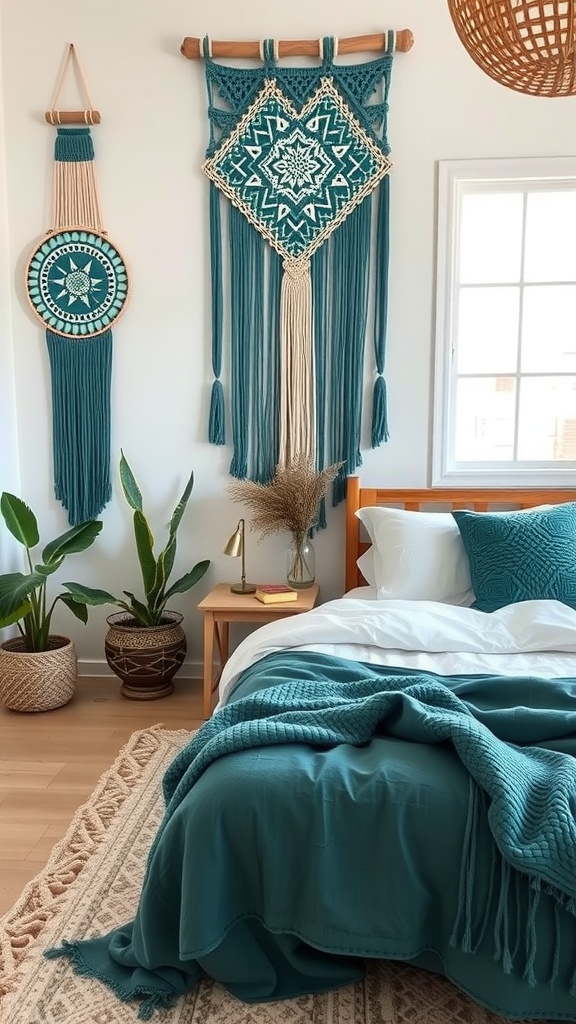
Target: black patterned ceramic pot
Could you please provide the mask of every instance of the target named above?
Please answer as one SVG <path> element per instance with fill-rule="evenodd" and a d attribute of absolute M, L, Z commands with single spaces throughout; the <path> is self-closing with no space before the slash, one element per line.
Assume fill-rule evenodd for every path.
<path fill-rule="evenodd" d="M 107 618 L 109 629 L 105 639 L 105 652 L 107 661 L 111 669 L 122 681 L 121 694 L 127 698 L 137 700 L 151 700 L 165 697 L 173 691 L 172 679 L 183 663 L 187 647 L 185 634 L 181 626 L 183 616 L 179 613 L 166 611 L 163 615 L 163 623 L 157 626 L 142 626 L 127 612 L 113 614 Z"/>

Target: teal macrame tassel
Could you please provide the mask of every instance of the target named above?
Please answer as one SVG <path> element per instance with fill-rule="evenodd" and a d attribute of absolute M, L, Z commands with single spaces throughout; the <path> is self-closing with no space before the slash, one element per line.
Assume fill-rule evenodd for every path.
<path fill-rule="evenodd" d="M 329 263 L 330 243 L 326 243 L 314 254 L 311 263 L 313 298 L 313 313 L 316 413 L 316 464 L 318 471 L 326 468 L 326 440 L 325 431 L 327 396 L 326 382 L 327 378 L 326 372 L 329 331 L 330 327 L 329 282 Z M 320 504 L 316 529 L 325 529 L 327 525 L 326 510 L 326 502 L 323 497 Z"/>
<path fill-rule="evenodd" d="M 263 395 L 257 396 L 262 413 L 259 439 L 261 467 L 260 482 L 267 483 L 273 478 L 279 455 L 279 424 L 278 419 L 280 375 L 279 348 L 279 322 L 282 267 L 280 256 L 271 248 L 267 253 L 268 293 L 266 320 L 265 344 L 261 355 L 263 367 Z"/>
<path fill-rule="evenodd" d="M 371 447 L 375 448 L 383 441 L 389 440 L 389 434 L 387 418 L 387 391 L 384 377 L 380 376 L 375 381 L 373 401 L 373 413 L 371 439 Z"/>
<path fill-rule="evenodd" d="M 387 175 L 380 184 L 376 233 L 376 255 L 375 259 L 376 273 L 375 283 L 374 342 L 376 365 L 378 376 L 374 385 L 371 443 L 372 449 L 389 439 L 389 433 L 387 417 L 387 398 L 385 381 L 383 377 L 385 362 L 388 304 L 389 235 L 390 182 Z"/>
<path fill-rule="evenodd" d="M 225 444 L 225 426 L 224 397 L 223 388 L 220 380 L 215 380 L 212 385 L 209 416 L 209 439 L 211 443 L 219 445 Z"/>
<path fill-rule="evenodd" d="M 262 483 L 266 477 L 268 458 L 269 440 L 265 418 L 265 407 L 262 398 L 265 391 L 266 373 L 266 355 L 264 313 L 264 287 L 265 247 L 261 236 L 253 232 L 255 236 L 251 254 L 251 270 L 253 286 L 250 304 L 250 332 L 246 339 L 251 347 L 252 370 L 251 374 L 252 386 L 249 393 L 250 425 L 249 474 L 252 480 Z"/>
<path fill-rule="evenodd" d="M 215 379 L 212 389 L 209 419 L 209 442 L 220 445 L 225 444 L 225 418 L 223 389 L 219 379 L 221 371 L 222 350 L 223 312 L 222 255 L 220 204 L 220 194 L 212 182 L 210 188 L 210 241 L 212 296 L 212 366 Z"/>
<path fill-rule="evenodd" d="M 230 467 L 230 474 L 240 479 L 252 476 L 256 460 L 253 453 L 254 425 L 253 407 L 255 403 L 262 404 L 262 395 L 252 386 L 262 355 L 262 318 L 264 264 L 263 251 L 265 242 L 241 213 L 231 206 L 229 217 L 231 298 L 231 350 L 233 458 Z M 258 438 L 260 445 L 270 444 L 270 440 L 260 434 Z M 260 454 L 261 461 L 268 464 L 270 456 Z"/>
<path fill-rule="evenodd" d="M 364 359 L 365 337 L 368 309 L 368 273 L 370 245 L 371 198 L 369 195 L 332 236 L 330 274 L 332 299 L 330 313 L 332 349 L 327 358 L 330 363 L 330 417 L 329 462 L 345 462 L 332 486 L 332 503 L 337 506 L 346 496 L 346 476 L 352 474 L 362 462 L 360 450 L 362 396 L 362 370 Z"/>
<path fill-rule="evenodd" d="M 111 498 L 110 467 L 110 391 L 112 360 L 112 333 L 108 331 L 93 338 L 79 341 L 66 338 L 47 331 L 46 338 L 51 367 L 52 383 L 54 481 L 56 498 L 67 508 L 70 524 L 75 525 L 96 517 Z"/>

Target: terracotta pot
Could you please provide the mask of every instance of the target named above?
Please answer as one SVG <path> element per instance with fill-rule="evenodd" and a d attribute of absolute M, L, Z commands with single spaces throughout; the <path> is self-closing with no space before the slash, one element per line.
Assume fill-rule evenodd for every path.
<path fill-rule="evenodd" d="M 23 637 L 11 638 L 0 645 L 0 701 L 11 710 L 25 712 L 39 712 L 55 709 L 68 703 L 74 694 L 77 676 L 77 660 L 74 645 L 69 638 L 53 634 L 49 639 L 49 649 L 42 652 L 26 652 Z"/>
<path fill-rule="evenodd" d="M 105 639 L 105 652 L 107 661 L 111 669 L 123 682 L 121 693 L 127 698 L 137 700 L 152 700 L 167 696 L 173 691 L 172 678 L 181 667 L 186 653 L 186 637 L 181 625 L 183 616 L 179 613 L 165 611 L 163 617 L 163 624 L 156 626 L 141 626 L 129 613 L 121 612 L 107 617 L 109 629 Z"/>

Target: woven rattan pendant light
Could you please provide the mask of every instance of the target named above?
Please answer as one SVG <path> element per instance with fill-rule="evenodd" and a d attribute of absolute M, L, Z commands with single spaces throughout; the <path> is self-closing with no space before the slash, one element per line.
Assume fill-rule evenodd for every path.
<path fill-rule="evenodd" d="M 449 9 L 460 40 L 472 58 L 484 72 L 501 84 L 522 93 L 548 97 L 576 95 L 575 37 L 576 33 L 576 0 L 448 0 Z"/>

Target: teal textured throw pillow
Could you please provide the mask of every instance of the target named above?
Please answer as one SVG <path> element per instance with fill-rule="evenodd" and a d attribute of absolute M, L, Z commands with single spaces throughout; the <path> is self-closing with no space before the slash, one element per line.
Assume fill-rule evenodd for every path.
<path fill-rule="evenodd" d="M 472 607 L 485 612 L 490 612 L 509 604 L 528 600 L 555 599 L 576 608 L 576 501 L 530 512 L 478 513 L 461 510 L 452 513 L 457 523 L 469 561 L 471 581 L 476 600 Z"/>

